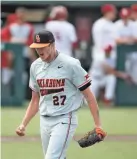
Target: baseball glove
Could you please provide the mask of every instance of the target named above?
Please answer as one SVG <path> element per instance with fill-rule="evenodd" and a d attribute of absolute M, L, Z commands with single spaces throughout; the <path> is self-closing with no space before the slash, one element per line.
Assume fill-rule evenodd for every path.
<path fill-rule="evenodd" d="M 80 147 L 84 148 L 94 145 L 95 143 L 103 141 L 104 137 L 105 139 L 106 134 L 103 130 L 99 128 L 95 128 L 95 129 L 89 132 L 82 138 L 78 140 L 78 145 L 79 143 Z"/>

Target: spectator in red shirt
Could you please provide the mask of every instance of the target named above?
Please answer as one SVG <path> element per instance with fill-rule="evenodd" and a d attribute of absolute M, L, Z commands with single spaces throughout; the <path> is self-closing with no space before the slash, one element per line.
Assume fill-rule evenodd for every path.
<path fill-rule="evenodd" d="M 5 51 L 1 51 L 1 61 L 2 77 L 2 84 L 5 85 L 9 84 L 9 81 L 10 83 L 12 76 L 13 78 L 13 72 L 12 68 L 13 64 L 13 59 L 14 57 L 12 52 L 11 51 L 7 51 L 7 50 Z M 16 20 L 16 16 L 15 14 L 12 14 L 8 15 L 6 22 L 6 25 L 2 28 L 1 33 L 1 41 L 4 42 L 9 42 L 10 38 L 10 37 L 7 33 L 8 26 L 12 23 L 14 23 Z"/>
<path fill-rule="evenodd" d="M 5 29 L 4 35 L 5 33 L 8 38 L 9 36 L 9 41 L 15 43 L 22 43 L 28 45 L 30 45 L 32 43 L 33 39 L 33 32 L 34 34 L 33 26 L 30 24 L 25 22 L 25 10 L 26 12 L 25 8 L 17 8 L 15 12 L 15 15 L 13 14 L 8 17 L 7 22 L 7 27 Z"/>
<path fill-rule="evenodd" d="M 31 51 L 28 46 L 32 43 L 33 39 L 34 30 L 33 26 L 25 21 L 26 13 L 26 9 L 22 7 L 21 8 L 17 8 L 15 12 L 15 15 L 10 15 L 10 16 L 7 20 L 7 25 L 2 31 L 3 41 L 7 41 L 13 43 L 20 43 L 25 45 L 23 52 L 24 59 L 25 65 L 25 71 L 27 78 L 27 84 L 28 86 L 29 74 L 29 70 L 31 62 L 36 58 L 32 57 L 34 56 L 31 52 Z M 27 92 L 29 92 L 28 90 Z"/>

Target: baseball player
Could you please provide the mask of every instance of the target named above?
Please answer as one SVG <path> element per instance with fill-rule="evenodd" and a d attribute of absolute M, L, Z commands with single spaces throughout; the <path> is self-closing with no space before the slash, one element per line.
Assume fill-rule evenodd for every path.
<path fill-rule="evenodd" d="M 53 7 L 53 9 L 51 11 L 50 18 L 52 18 L 53 19 L 45 24 L 45 29 L 52 32 L 55 38 L 55 44 L 57 49 L 63 53 L 70 56 L 73 56 L 73 48 L 74 50 L 77 46 L 77 37 L 75 28 L 72 24 L 67 21 L 68 13 L 66 7 L 62 6 L 55 6 L 57 7 Z"/>
<path fill-rule="evenodd" d="M 103 17 L 102 17 L 96 21 L 94 23 L 92 27 L 91 33 L 93 38 L 93 45 L 92 56 L 93 60 L 96 60 L 105 58 L 105 51 L 106 49 L 110 49 L 110 45 L 111 46 L 111 50 L 110 51 L 112 52 L 111 55 L 115 56 L 114 46 L 115 46 L 115 39 L 114 25 L 113 21 L 116 17 L 116 9 L 114 5 L 110 4 L 106 4 L 101 7 L 101 11 L 103 15 Z"/>
<path fill-rule="evenodd" d="M 137 44 L 137 4 L 135 4 L 131 6 L 131 17 L 134 21 L 133 20 L 134 26 L 135 35 L 134 33 L 135 36 L 135 41 Z"/>
<path fill-rule="evenodd" d="M 117 45 L 118 44 L 133 44 L 135 42 L 135 38 L 137 34 L 135 32 L 135 28 L 134 23 L 131 19 L 130 21 L 131 11 L 129 8 L 123 8 L 120 10 L 120 14 L 119 14 L 121 19 L 119 19 L 119 20 L 115 22 L 115 31 L 116 35 L 115 36 Z"/>
<path fill-rule="evenodd" d="M 112 58 L 110 54 L 110 52 L 106 52 L 105 55 L 105 60 L 100 60 L 99 64 L 98 62 L 94 64 L 92 69 L 90 70 L 91 72 L 89 73 L 93 75 L 93 83 L 90 87 L 96 97 L 100 96 L 99 95 L 99 92 L 101 88 L 105 88 L 104 101 L 106 105 L 108 105 L 112 104 L 112 100 L 113 102 L 115 92 L 116 78 L 119 78 L 124 80 L 128 82 L 132 82 L 132 80 L 130 76 L 126 73 L 121 71 L 116 70 L 115 65 L 115 59 Z M 99 70 L 99 72 L 94 71 L 96 70 Z"/>
<path fill-rule="evenodd" d="M 115 82 L 116 80 L 114 75 L 106 76 L 106 74 L 104 74 L 104 70 L 102 67 L 102 63 L 106 62 L 106 52 L 110 54 L 110 58 L 112 62 L 109 63 L 110 67 L 112 64 L 114 68 L 115 64 L 116 55 L 115 46 L 115 30 L 113 20 L 115 19 L 116 15 L 116 9 L 114 5 L 110 4 L 106 4 L 101 7 L 101 11 L 103 15 L 104 16 L 94 22 L 92 29 L 93 40 L 94 44 L 92 52 L 93 61 L 91 65 L 90 71 L 89 71 L 92 77 L 92 82 L 91 89 L 96 97 L 98 97 L 99 91 L 101 87 L 105 87 L 105 100 L 108 101 L 112 101 L 112 100 L 114 97 Z"/>
<path fill-rule="evenodd" d="M 41 136 L 45 159 L 65 159 L 68 146 L 75 132 L 78 123 L 77 118 L 76 112 L 81 106 L 83 99 L 83 95 L 87 100 L 89 107 L 94 119 L 96 132 L 103 134 L 103 138 L 105 136 L 102 129 L 97 102 L 89 88 L 91 84 L 91 80 L 87 73 L 81 66 L 79 60 L 75 59 L 64 54 L 58 52 L 55 47 L 55 41 L 54 37 L 52 33 L 48 31 L 40 31 L 34 35 L 34 42 L 30 46 L 30 48 L 35 48 L 39 56 L 39 58 L 32 63 L 30 70 L 30 81 L 29 85 L 32 90 L 32 97 L 28 107 L 25 115 L 20 125 L 16 130 L 16 133 L 20 136 L 25 136 L 25 129 L 28 124 L 38 111 L 40 111 L 40 126 Z M 94 138 L 93 143 L 97 142 L 97 138 Z M 94 137 L 96 136 L 94 133 Z"/>

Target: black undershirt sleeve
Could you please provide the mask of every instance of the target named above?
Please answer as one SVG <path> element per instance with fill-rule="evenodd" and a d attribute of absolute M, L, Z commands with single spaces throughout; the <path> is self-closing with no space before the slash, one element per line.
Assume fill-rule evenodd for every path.
<path fill-rule="evenodd" d="M 90 81 L 83 86 L 78 89 L 81 91 L 83 91 L 91 85 L 91 81 Z"/>

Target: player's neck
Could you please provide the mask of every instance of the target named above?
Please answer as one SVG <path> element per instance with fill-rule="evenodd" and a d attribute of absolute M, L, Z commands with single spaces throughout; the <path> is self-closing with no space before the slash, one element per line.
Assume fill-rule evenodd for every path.
<path fill-rule="evenodd" d="M 104 18 L 108 21 L 112 21 L 112 19 L 108 16 L 104 16 Z"/>
<path fill-rule="evenodd" d="M 20 25 L 24 24 L 24 20 L 19 19 L 18 18 L 17 23 Z"/>
<path fill-rule="evenodd" d="M 123 22 L 125 26 L 128 25 L 129 20 L 125 19 L 127 20 L 123 20 Z"/>

